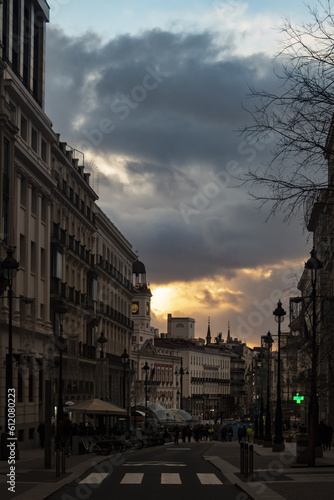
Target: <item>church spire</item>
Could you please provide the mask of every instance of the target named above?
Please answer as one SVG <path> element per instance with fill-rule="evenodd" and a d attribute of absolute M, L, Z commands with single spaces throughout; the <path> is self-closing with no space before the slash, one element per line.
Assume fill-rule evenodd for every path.
<path fill-rule="evenodd" d="M 227 342 L 231 342 L 232 340 L 231 336 L 230 335 L 230 322 L 228 322 L 228 329 Z"/>
<path fill-rule="evenodd" d="M 208 327 L 206 341 L 206 345 L 211 344 L 211 338 L 210 323 L 210 316 L 208 319 Z"/>

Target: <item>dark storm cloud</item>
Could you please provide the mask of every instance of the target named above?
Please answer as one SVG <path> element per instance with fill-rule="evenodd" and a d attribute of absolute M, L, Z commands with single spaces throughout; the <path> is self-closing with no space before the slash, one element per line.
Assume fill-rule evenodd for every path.
<path fill-rule="evenodd" d="M 240 140 L 233 130 L 238 128 L 242 114 L 241 104 L 249 81 L 254 81 L 264 64 L 263 56 L 231 61 L 223 57 L 228 47 L 217 46 L 212 35 L 205 33 L 201 35 L 177 35 L 158 31 L 148 32 L 139 37 L 122 36 L 102 46 L 95 35 L 87 34 L 77 39 L 69 39 L 56 29 L 49 31 L 49 44 L 48 83 L 48 109 L 52 109 L 52 117 L 57 128 L 62 127 L 62 134 L 71 136 L 76 143 L 94 147 L 103 152 L 126 153 L 140 159 L 152 160 L 163 165 L 173 162 L 196 159 L 218 163 L 222 156 L 232 152 Z M 68 105 L 70 114 L 66 127 L 63 117 L 64 107 L 53 106 L 53 102 Z M 109 120 L 109 126 L 101 126 L 101 122 Z"/>
<path fill-rule="evenodd" d="M 296 227 L 284 227 L 277 221 L 264 225 L 265 215 L 257 212 L 245 189 L 231 189 L 237 175 L 247 170 L 249 164 L 258 165 L 270 152 L 270 145 L 257 144 L 251 147 L 245 144 L 236 130 L 248 119 L 242 107 L 248 84 L 268 89 L 276 84 L 270 60 L 262 54 L 242 58 L 229 55 L 233 42 L 230 32 L 218 45 L 216 35 L 206 32 L 197 35 L 177 34 L 155 30 L 136 36 L 124 35 L 103 44 L 96 34 L 89 33 L 77 38 L 68 38 L 60 31 L 52 27 L 48 32 L 47 111 L 61 137 L 74 147 L 106 158 L 105 164 L 110 164 L 110 174 L 100 172 L 99 184 L 100 206 L 140 252 L 140 256 L 147 264 L 150 280 L 156 283 L 197 279 L 220 274 L 231 280 L 240 268 L 276 263 L 283 257 L 292 258 L 301 250 L 295 238 Z M 117 164 L 116 156 L 126 158 L 121 165 Z"/>

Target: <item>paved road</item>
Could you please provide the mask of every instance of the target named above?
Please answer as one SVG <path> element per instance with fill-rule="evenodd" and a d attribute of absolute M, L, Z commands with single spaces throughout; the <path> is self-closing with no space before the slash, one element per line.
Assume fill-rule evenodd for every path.
<path fill-rule="evenodd" d="M 247 496 L 232 485 L 216 467 L 202 456 L 213 444 L 206 443 L 196 443 L 173 445 L 146 449 L 129 454 L 114 456 L 90 470 L 77 480 L 48 498 L 48 500 L 73 500 L 81 497 L 87 500 L 107 499 L 111 498 L 145 500 L 152 498 L 160 500 L 192 500 L 196 499 L 217 500 L 246 500 Z"/>

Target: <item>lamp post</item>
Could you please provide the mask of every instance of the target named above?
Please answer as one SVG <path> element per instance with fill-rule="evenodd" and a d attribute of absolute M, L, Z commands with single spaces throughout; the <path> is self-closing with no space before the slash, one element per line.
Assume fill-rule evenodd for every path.
<path fill-rule="evenodd" d="M 281 398 L 281 356 L 280 348 L 281 328 L 281 324 L 284 319 L 285 311 L 282 307 L 281 301 L 279 300 L 277 307 L 273 313 L 278 324 L 278 359 L 277 382 L 277 399 L 276 403 L 275 424 L 275 433 L 274 438 L 273 451 L 282 451 L 284 448 L 284 440 L 282 431 L 283 425 L 282 411 Z"/>
<path fill-rule="evenodd" d="M 8 366 L 6 363 L 7 369 L 7 389 L 13 387 L 12 360 L 12 303 L 13 295 L 12 284 L 15 277 L 19 268 L 19 264 L 13 256 L 14 249 L 10 248 L 7 251 L 7 257 L 2 261 L 1 266 L 2 271 L 4 276 L 7 281 L 8 291 L 8 305 L 9 309 L 8 322 Z M 7 393 L 6 395 L 6 401 L 7 399 Z"/>
<path fill-rule="evenodd" d="M 177 396 L 177 405 L 179 408 L 180 410 L 180 404 L 179 400 L 180 396 L 180 392 L 178 389 L 176 394 Z"/>
<path fill-rule="evenodd" d="M 57 413 L 57 436 L 59 440 L 59 424 L 62 419 L 64 415 L 63 408 L 63 372 L 62 374 L 63 366 L 63 362 L 62 355 L 63 357 L 64 344 L 65 340 L 63 336 L 63 316 L 68 310 L 66 305 L 64 301 L 60 301 L 57 305 L 55 309 L 55 313 L 59 315 L 59 334 L 58 338 L 59 360 L 59 381 Z"/>
<path fill-rule="evenodd" d="M 104 345 L 107 341 L 107 339 L 106 339 L 103 331 L 101 331 L 100 336 L 97 341 L 101 346 L 100 354 L 100 358 L 104 358 L 104 354 L 103 347 Z"/>
<path fill-rule="evenodd" d="M 264 442 L 264 446 L 272 446 L 271 424 L 270 401 L 270 352 L 273 341 L 270 331 L 268 331 L 268 335 L 264 336 L 264 341 L 267 345 L 267 393 L 266 412 L 265 431 Z"/>
<path fill-rule="evenodd" d="M 261 371 L 260 376 L 261 374 L 260 393 L 260 406 L 259 425 L 259 429 L 258 444 L 263 444 L 264 439 L 264 435 L 263 414 L 263 360 L 264 356 L 263 349 L 263 342 L 264 336 L 261 336 L 261 349 L 260 353 L 261 359 Z"/>
<path fill-rule="evenodd" d="M 7 256 L 1 263 L 1 269 L 3 274 L 2 283 L 2 292 L 8 287 L 8 353 L 6 361 L 6 372 L 5 415 L 5 431 L 8 435 L 9 430 L 8 425 L 8 408 L 9 390 L 13 390 L 13 336 L 12 319 L 13 321 L 12 307 L 13 295 L 12 284 L 19 268 L 19 264 L 13 256 L 14 250 L 12 247 L 7 250 Z"/>
<path fill-rule="evenodd" d="M 147 423 L 148 411 L 148 406 L 147 408 L 148 402 L 148 372 L 150 369 L 149 365 L 148 364 L 146 360 L 143 370 L 145 371 L 145 423 Z"/>
<path fill-rule="evenodd" d="M 305 269 L 311 271 L 312 299 L 312 354 L 311 377 L 311 392 L 309 406 L 309 435 L 308 458 L 308 466 L 315 466 L 316 448 L 316 436 L 318 420 L 318 413 L 319 409 L 317 393 L 317 364 L 318 356 L 316 310 L 316 295 L 317 271 L 323 267 L 321 262 L 317 257 L 316 249 L 315 251 L 314 247 L 310 253 L 311 255 L 310 259 L 305 264 Z"/>
<path fill-rule="evenodd" d="M 129 356 L 127 353 L 127 351 L 125 347 L 124 351 L 121 356 L 121 360 L 123 364 L 123 408 L 125 408 L 126 390 L 126 366 L 128 362 Z"/>
<path fill-rule="evenodd" d="M 188 374 L 188 370 L 186 367 L 184 370 L 183 365 L 183 359 L 181 356 L 181 364 L 180 368 L 175 370 L 175 375 L 179 375 L 180 377 L 180 409 L 182 409 L 183 390 L 183 376 Z"/>

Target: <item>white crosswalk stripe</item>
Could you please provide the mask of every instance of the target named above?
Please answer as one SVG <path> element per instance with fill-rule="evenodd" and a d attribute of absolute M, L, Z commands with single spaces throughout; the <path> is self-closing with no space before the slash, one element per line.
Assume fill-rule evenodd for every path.
<path fill-rule="evenodd" d="M 123 478 L 121 482 L 121 484 L 141 484 L 143 479 L 144 473 L 126 473 Z"/>
<path fill-rule="evenodd" d="M 211 473 L 197 473 L 197 475 L 202 485 L 213 485 L 222 484 L 222 483 L 215 474 Z"/>
<path fill-rule="evenodd" d="M 78 484 L 100 484 L 108 475 L 108 473 L 91 473 Z"/>
<path fill-rule="evenodd" d="M 161 476 L 161 484 L 182 484 L 180 476 L 180 474 L 176 473 L 162 473 Z"/>
<path fill-rule="evenodd" d="M 202 485 L 221 485 L 223 484 L 217 476 L 213 473 L 196 473 L 197 477 Z M 161 473 L 161 485 L 169 485 L 171 484 L 176 485 L 181 485 L 182 483 L 181 477 L 179 473 Z M 126 473 L 121 481 L 121 484 L 141 484 L 143 481 L 144 473 Z"/>

